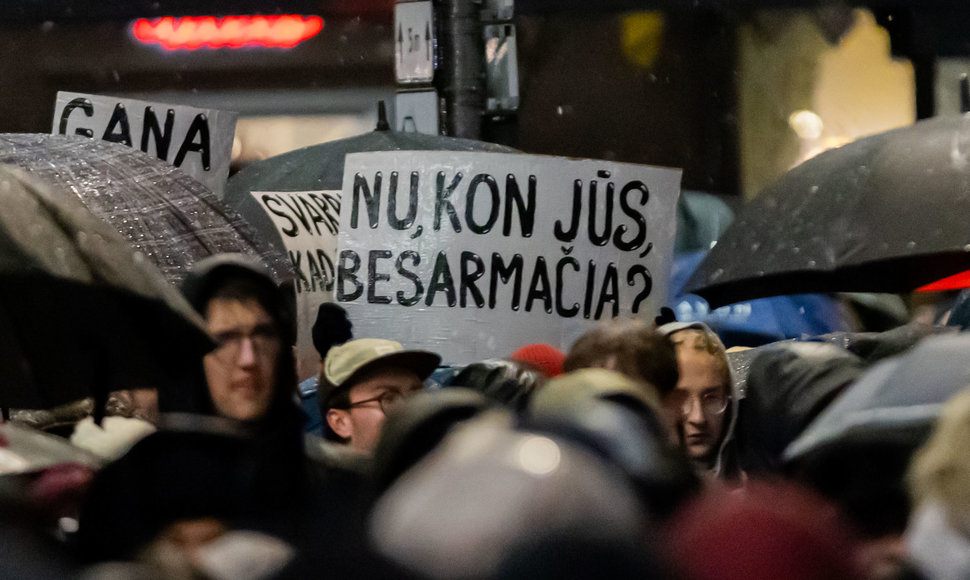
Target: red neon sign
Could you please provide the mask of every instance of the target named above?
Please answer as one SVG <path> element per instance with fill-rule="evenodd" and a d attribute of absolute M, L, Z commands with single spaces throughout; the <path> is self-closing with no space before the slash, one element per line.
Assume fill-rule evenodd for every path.
<path fill-rule="evenodd" d="M 135 39 L 144 44 L 157 44 L 166 50 L 193 50 L 201 48 L 231 48 L 254 47 L 289 48 L 318 34 L 323 28 L 323 19 L 317 16 L 283 15 L 255 15 L 251 16 L 201 17 L 167 17 L 152 19 L 138 19 L 132 25 L 132 33 Z"/>

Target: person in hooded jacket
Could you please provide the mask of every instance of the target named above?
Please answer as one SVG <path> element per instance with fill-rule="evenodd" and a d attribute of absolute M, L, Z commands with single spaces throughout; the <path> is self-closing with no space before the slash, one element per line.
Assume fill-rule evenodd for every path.
<path fill-rule="evenodd" d="M 752 361 L 747 379 L 746 395 L 740 405 L 737 437 L 742 465 L 748 475 L 770 475 L 784 473 L 783 451 L 816 417 L 865 371 L 865 364 L 860 357 L 839 346 L 824 342 L 783 342 L 760 348 Z"/>
<path fill-rule="evenodd" d="M 265 491 L 267 518 L 271 520 L 285 512 L 286 497 L 293 497 L 293 486 L 299 487 L 304 475 L 303 414 L 297 403 L 297 384 L 292 349 L 294 335 L 293 316 L 285 297 L 263 265 L 253 258 L 240 254 L 220 254 L 203 259 L 194 266 L 182 284 L 182 290 L 189 302 L 203 317 L 216 346 L 202 361 L 205 381 L 203 387 L 187 388 L 178 393 L 165 392 L 159 393 L 159 410 L 171 421 L 173 413 L 189 413 L 218 416 L 239 422 L 251 433 L 256 455 L 266 462 L 267 469 L 261 471 Z"/>
<path fill-rule="evenodd" d="M 743 478 L 738 462 L 734 431 L 737 420 L 739 398 L 723 343 L 711 329 L 702 323 L 671 322 L 658 327 L 657 331 L 668 339 L 676 351 L 679 375 L 675 388 L 664 396 L 664 405 L 676 439 L 701 475 L 739 483 Z"/>
<path fill-rule="evenodd" d="M 211 413 L 239 421 L 250 430 L 259 464 L 254 474 L 259 495 L 261 522 L 270 532 L 294 544 L 302 555 L 299 569 L 312 574 L 324 569 L 337 577 L 395 577 L 397 573 L 377 559 L 364 543 L 364 512 L 369 499 L 364 467 L 352 462 L 334 461 L 307 447 L 304 435 L 305 414 L 300 407 L 292 346 L 295 342 L 294 310 L 290 294 L 278 287 L 262 265 L 244 254 L 221 254 L 198 262 L 182 285 L 189 302 L 202 314 L 217 346 L 203 361 L 208 395 L 196 393 L 194 412 Z"/>

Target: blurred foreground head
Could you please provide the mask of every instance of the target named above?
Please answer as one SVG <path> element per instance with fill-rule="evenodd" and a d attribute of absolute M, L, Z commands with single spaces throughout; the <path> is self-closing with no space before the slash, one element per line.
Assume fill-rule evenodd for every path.
<path fill-rule="evenodd" d="M 743 494 L 713 488 L 708 493 L 677 516 L 668 536 L 668 557 L 672 565 L 679 569 L 684 580 L 817 580 L 862 578 L 855 564 L 855 548 L 851 535 L 839 520 L 836 509 L 812 493 L 790 484 L 769 485 L 755 483 L 748 486 Z"/>
<path fill-rule="evenodd" d="M 970 443 L 970 390 L 965 390 L 946 404 L 936 428 L 929 441 L 916 455 L 910 469 L 909 482 L 916 506 L 907 531 L 907 544 L 909 555 L 916 567 L 929 578 L 970 578 L 970 456 L 966 453 Z"/>
<path fill-rule="evenodd" d="M 535 396 L 523 422 L 524 428 L 565 439 L 594 453 L 620 470 L 637 493 L 646 514 L 652 519 L 663 519 L 679 507 L 680 503 L 694 494 L 699 488 L 699 482 L 685 456 L 669 443 L 661 402 L 654 389 L 620 373 L 603 369 L 583 369 L 567 373 L 550 381 Z"/>
<path fill-rule="evenodd" d="M 79 555 L 87 561 L 132 560 L 167 529 L 177 523 L 208 519 L 218 521 L 223 529 L 242 525 L 248 502 L 254 501 L 251 479 L 246 475 L 250 464 L 245 439 L 227 432 L 161 430 L 143 439 L 121 458 L 107 465 L 98 472 L 82 508 L 78 536 Z"/>
<path fill-rule="evenodd" d="M 379 552 L 425 577 L 446 579 L 493 577 L 517 549 L 529 543 L 566 537 L 575 542 L 633 547 L 642 537 L 644 523 L 633 491 L 616 469 L 581 447 L 560 439 L 511 429 L 508 414 L 493 412 L 457 425 L 436 450 L 401 477 L 380 497 L 373 511 L 369 531 Z"/>

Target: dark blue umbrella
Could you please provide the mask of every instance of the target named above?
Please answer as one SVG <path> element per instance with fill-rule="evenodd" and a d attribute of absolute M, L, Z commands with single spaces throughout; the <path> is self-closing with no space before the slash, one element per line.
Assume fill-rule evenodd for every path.
<path fill-rule="evenodd" d="M 851 321 L 837 300 L 827 295 L 815 294 L 805 294 L 756 299 L 711 310 L 706 300 L 696 295 L 684 292 L 685 284 L 707 252 L 701 251 L 675 256 L 670 285 L 671 303 L 678 320 L 704 322 L 719 334 L 727 346 L 754 346 L 787 339 L 797 339 L 851 329 Z"/>

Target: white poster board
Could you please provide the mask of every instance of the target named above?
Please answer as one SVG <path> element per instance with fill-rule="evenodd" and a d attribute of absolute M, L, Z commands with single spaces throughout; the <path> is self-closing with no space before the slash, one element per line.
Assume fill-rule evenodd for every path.
<path fill-rule="evenodd" d="M 335 276 L 334 259 L 336 252 L 340 205 L 340 191 L 264 192 L 255 191 L 250 193 L 277 227 L 296 274 L 297 357 L 298 375 L 301 381 L 319 373 L 319 356 L 313 345 L 311 332 L 320 303 L 332 302 Z"/>
<path fill-rule="evenodd" d="M 237 114 L 232 112 L 96 95 L 60 91 L 57 95 L 52 130 L 53 134 L 77 134 L 119 143 L 139 149 L 180 168 L 221 196 L 228 176 Z"/>
<path fill-rule="evenodd" d="M 546 343 L 564 349 L 598 321 L 635 315 L 653 317 L 664 302 L 671 267 L 681 171 L 640 165 L 518 154 L 471 152 L 392 152 L 348 153 L 344 173 L 335 298 L 349 312 L 356 337 L 384 337 L 440 353 L 446 363 L 463 364 L 492 357 L 505 357 L 525 344 Z"/>

